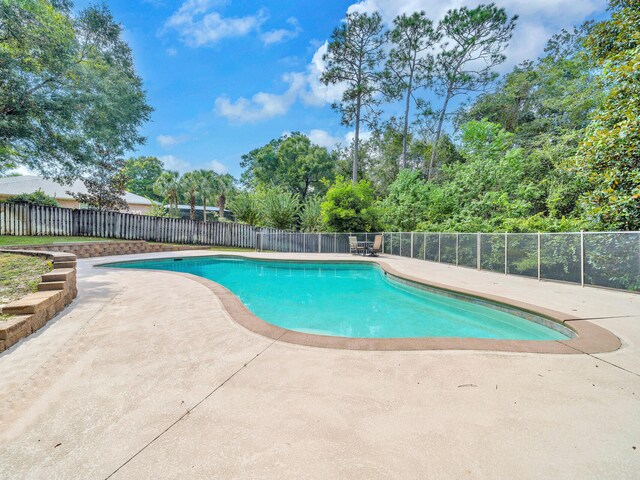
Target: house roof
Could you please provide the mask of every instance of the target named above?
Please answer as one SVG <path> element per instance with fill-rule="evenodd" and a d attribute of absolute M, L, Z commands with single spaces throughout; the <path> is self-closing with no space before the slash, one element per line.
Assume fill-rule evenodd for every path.
<path fill-rule="evenodd" d="M 52 180 L 32 175 L 23 175 L 21 176 L 16 176 L 0 178 L 0 195 L 17 195 L 25 193 L 32 193 L 38 190 L 42 190 L 47 195 L 59 199 L 64 199 L 73 200 L 73 197 L 66 192 L 68 191 L 74 193 L 88 193 L 83 181 L 79 179 L 75 181 L 70 185 L 62 185 Z M 130 205 L 152 205 L 152 202 L 147 198 L 128 192 L 126 192 L 123 198 Z"/>
<path fill-rule="evenodd" d="M 177 205 L 178 210 L 190 210 L 190 205 Z M 216 212 L 220 209 L 219 208 L 214 206 L 207 206 L 206 209 L 208 211 Z M 200 211 L 204 209 L 202 205 L 196 205 L 195 208 L 196 211 Z M 169 205 L 165 205 L 165 207 L 169 208 L 170 206 Z M 226 212 L 229 212 L 229 210 L 225 209 Z"/>

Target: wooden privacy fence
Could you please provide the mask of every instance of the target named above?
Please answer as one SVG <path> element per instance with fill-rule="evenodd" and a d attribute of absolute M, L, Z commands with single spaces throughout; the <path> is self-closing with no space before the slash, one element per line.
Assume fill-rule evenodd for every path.
<path fill-rule="evenodd" d="M 251 248 L 256 248 L 256 235 L 253 227 L 244 224 L 221 222 L 206 222 L 105 211 L 36 206 L 27 204 L 16 204 L 0 203 L 0 235 L 42 236 L 87 236 L 105 238 L 140 240 L 168 243 L 218 245 Z"/>

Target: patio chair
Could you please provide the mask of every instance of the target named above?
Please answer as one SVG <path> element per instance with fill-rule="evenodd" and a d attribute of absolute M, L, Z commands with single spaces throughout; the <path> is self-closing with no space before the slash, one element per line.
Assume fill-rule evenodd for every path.
<path fill-rule="evenodd" d="M 382 250 L 382 235 L 376 235 L 374 238 L 373 244 L 367 253 L 372 256 L 378 256 L 378 255 Z"/>
<path fill-rule="evenodd" d="M 357 237 L 353 236 L 348 236 L 349 241 L 350 253 L 356 255 L 360 254 L 364 254 L 364 248 L 358 245 Z"/>

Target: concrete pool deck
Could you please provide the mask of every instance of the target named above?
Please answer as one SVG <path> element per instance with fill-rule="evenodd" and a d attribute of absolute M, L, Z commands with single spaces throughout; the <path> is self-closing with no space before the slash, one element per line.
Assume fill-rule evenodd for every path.
<path fill-rule="evenodd" d="M 622 349 L 609 353 L 572 355 L 465 351 L 351 351 L 295 345 L 257 335 L 234 322 L 208 288 L 184 277 L 165 272 L 92 268 L 94 264 L 126 260 L 177 256 L 173 253 L 81 259 L 78 265 L 79 298 L 48 325 L 0 355 L 0 478 L 532 478 L 636 478 L 640 463 L 640 295 L 532 280 L 395 257 L 383 257 L 395 270 L 411 276 L 542 306 L 590 321 L 612 332 L 621 339 Z M 323 259 L 357 259 L 348 255 L 255 253 L 258 258 Z M 188 251 L 179 256 L 212 253 Z"/>

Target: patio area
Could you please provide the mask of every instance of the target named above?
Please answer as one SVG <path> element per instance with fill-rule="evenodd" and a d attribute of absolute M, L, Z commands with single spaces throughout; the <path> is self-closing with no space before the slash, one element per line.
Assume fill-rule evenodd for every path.
<path fill-rule="evenodd" d="M 542 306 L 588 320 L 616 334 L 623 347 L 612 353 L 572 355 L 465 351 L 351 351 L 295 345 L 260 336 L 234 323 L 212 291 L 191 279 L 167 272 L 97 269 L 93 265 L 114 261 L 177 256 L 173 252 L 87 259 L 78 261 L 78 298 L 46 326 L 0 355 L 0 478 L 364 478 L 636 478 L 640 463 L 640 295 L 515 277 L 399 257 L 381 256 L 396 270 L 410 276 Z M 347 254 L 249 253 L 258 258 L 364 260 Z M 180 256 L 212 255 L 205 251 L 180 252 Z"/>

